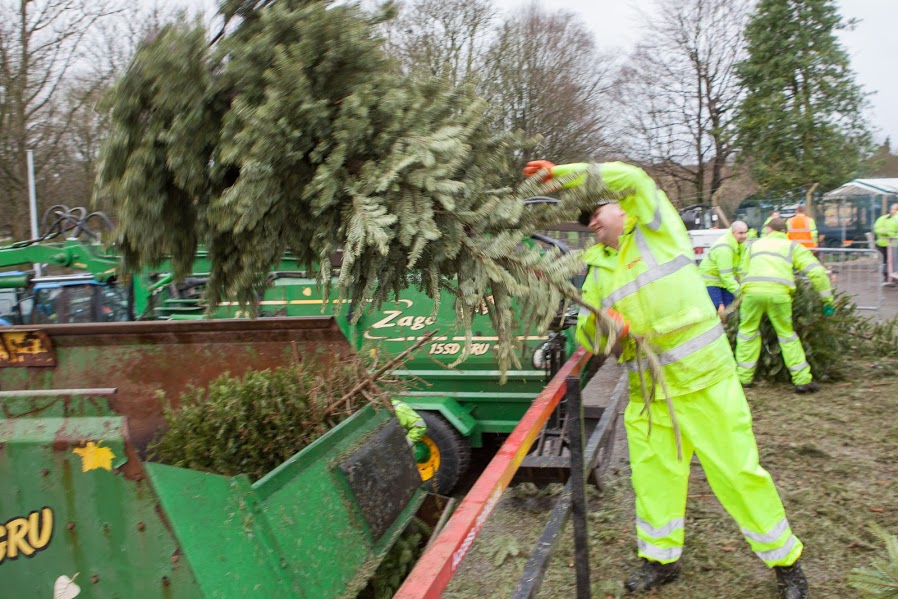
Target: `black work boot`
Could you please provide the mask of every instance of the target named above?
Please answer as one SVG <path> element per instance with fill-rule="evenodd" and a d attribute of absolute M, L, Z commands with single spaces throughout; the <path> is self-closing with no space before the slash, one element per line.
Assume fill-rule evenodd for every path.
<path fill-rule="evenodd" d="M 800 394 L 809 393 L 814 393 L 819 391 L 820 387 L 818 383 L 812 381 L 808 383 L 801 385 L 795 385 L 795 392 Z"/>
<path fill-rule="evenodd" d="M 798 562 L 790 566 L 781 566 L 773 567 L 776 573 L 779 595 L 781 599 L 806 599 L 808 596 L 808 587 L 806 579 Z"/>
<path fill-rule="evenodd" d="M 643 591 L 663 585 L 673 581 L 679 576 L 681 569 L 679 561 L 663 564 L 659 562 L 644 560 L 640 567 L 629 575 L 626 581 L 625 585 L 628 591 L 633 592 L 638 592 Z"/>

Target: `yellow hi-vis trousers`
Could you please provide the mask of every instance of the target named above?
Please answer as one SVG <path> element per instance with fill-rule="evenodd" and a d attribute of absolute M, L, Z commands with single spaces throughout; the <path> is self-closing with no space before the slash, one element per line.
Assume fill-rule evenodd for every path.
<path fill-rule="evenodd" d="M 770 475 L 760 466 L 749 407 L 737 376 L 733 374 L 722 381 L 700 391 L 674 397 L 672 401 L 681 432 L 683 460 L 678 462 L 675 438 L 665 401 L 651 402 L 652 428 L 648 434 L 648 414 L 641 413 L 644 403 L 631 400 L 625 411 L 625 421 L 636 500 L 638 556 L 667 564 L 680 558 L 684 541 L 684 521 L 690 464 L 693 453 L 698 456 L 711 487 L 722 505 L 737 522 L 754 552 L 770 567 L 791 565 L 800 557 L 803 545 L 792 533 L 780 498 Z"/>
<path fill-rule="evenodd" d="M 777 294 L 745 293 L 740 306 L 740 318 L 735 355 L 738 377 L 743 384 L 751 383 L 757 366 L 762 344 L 759 330 L 762 317 L 766 314 L 776 332 L 784 361 L 790 373 L 793 385 L 804 385 L 812 382 L 812 373 L 801 342 L 792 325 L 792 301 L 790 296 L 784 293 Z"/>

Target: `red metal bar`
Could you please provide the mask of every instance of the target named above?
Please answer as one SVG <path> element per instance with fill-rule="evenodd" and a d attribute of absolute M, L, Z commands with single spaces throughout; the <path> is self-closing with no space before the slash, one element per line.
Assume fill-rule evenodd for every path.
<path fill-rule="evenodd" d="M 473 486 L 438 537 L 424 553 L 398 592 L 394 595 L 394 599 L 437 599 L 446 587 L 526 455 L 566 390 L 565 380 L 569 376 L 578 374 L 591 354 L 580 348 L 563 366 L 536 399 Z"/>

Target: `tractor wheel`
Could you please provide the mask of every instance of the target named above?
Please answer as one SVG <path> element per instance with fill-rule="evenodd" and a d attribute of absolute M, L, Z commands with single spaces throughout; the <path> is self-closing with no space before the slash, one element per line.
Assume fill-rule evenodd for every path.
<path fill-rule="evenodd" d="M 426 423 L 427 430 L 422 440 L 430 448 L 431 454 L 427 462 L 417 464 L 422 479 L 430 491 L 443 495 L 448 495 L 468 468 L 470 461 L 470 447 L 462 438 L 453 426 L 446 421 L 441 415 L 431 411 L 419 410 L 419 414 Z"/>

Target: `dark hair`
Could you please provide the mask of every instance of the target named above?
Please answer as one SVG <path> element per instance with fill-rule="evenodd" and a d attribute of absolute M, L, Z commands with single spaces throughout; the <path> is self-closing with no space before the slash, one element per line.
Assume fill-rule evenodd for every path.
<path fill-rule="evenodd" d="M 775 218 L 770 221 L 768 225 L 769 228 L 775 231 L 781 232 L 785 232 L 787 229 L 787 223 L 786 219 L 779 217 L 781 218 Z"/>
<path fill-rule="evenodd" d="M 578 220 L 579 223 L 584 226 L 588 226 L 591 219 L 592 212 L 587 211 L 583 210 L 580 214 Z"/>

